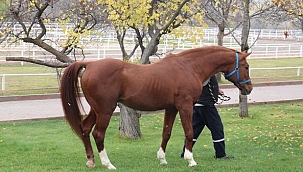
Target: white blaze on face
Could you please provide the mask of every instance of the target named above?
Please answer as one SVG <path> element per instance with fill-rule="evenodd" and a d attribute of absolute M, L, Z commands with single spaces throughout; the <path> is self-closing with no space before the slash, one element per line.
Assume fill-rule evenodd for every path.
<path fill-rule="evenodd" d="M 101 161 L 102 165 L 106 166 L 109 170 L 115 170 L 116 168 L 116 167 L 112 165 L 107 155 L 105 148 L 99 153 L 99 154 Z"/>

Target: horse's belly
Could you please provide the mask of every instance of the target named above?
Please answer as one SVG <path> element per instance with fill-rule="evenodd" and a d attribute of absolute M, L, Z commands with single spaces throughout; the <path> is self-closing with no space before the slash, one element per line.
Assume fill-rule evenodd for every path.
<path fill-rule="evenodd" d="M 129 98 L 130 99 L 121 100 L 120 102 L 129 107 L 133 109 L 144 111 L 152 111 L 165 109 L 171 107 L 173 107 L 173 105 L 170 101 L 161 99 L 161 98 L 156 99 L 145 97 L 140 97 L 136 98 L 133 98 L 135 99 Z"/>

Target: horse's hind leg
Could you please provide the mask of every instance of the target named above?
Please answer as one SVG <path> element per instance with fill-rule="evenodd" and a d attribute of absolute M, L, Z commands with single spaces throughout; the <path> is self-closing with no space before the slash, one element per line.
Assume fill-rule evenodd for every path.
<path fill-rule="evenodd" d="M 158 152 L 157 153 L 157 157 L 160 161 L 160 164 L 167 164 L 167 162 L 165 156 L 166 147 L 171 135 L 171 133 L 175 118 L 176 118 L 177 110 L 165 110 L 164 121 L 162 136 L 162 140 L 161 147 L 160 147 Z"/>
<path fill-rule="evenodd" d="M 88 168 L 93 168 L 95 167 L 94 156 L 92 147 L 90 139 L 90 133 L 92 129 L 96 122 L 96 116 L 95 112 L 91 109 L 87 117 L 84 119 L 82 123 L 83 133 L 82 139 L 85 147 L 86 152 L 86 156 L 88 160 L 86 164 Z"/>
<path fill-rule="evenodd" d="M 93 134 L 97 147 L 101 161 L 102 165 L 106 166 L 107 168 L 111 170 L 116 169 L 115 166 L 112 165 L 108 157 L 105 149 L 104 144 L 105 133 L 107 128 L 109 124 L 112 113 L 109 113 L 105 114 L 98 114 L 98 115 L 94 131 L 93 130 Z"/>

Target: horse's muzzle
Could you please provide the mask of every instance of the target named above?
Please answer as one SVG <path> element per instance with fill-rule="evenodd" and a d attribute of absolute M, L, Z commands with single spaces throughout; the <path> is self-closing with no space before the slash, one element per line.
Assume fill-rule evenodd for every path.
<path fill-rule="evenodd" d="M 252 89 L 251 90 L 245 89 L 244 88 L 241 92 L 242 95 L 249 95 L 251 93 Z"/>
<path fill-rule="evenodd" d="M 238 87 L 242 95 L 249 95 L 251 92 L 253 88 L 251 83 L 247 84 L 233 84 L 237 87 Z"/>
<path fill-rule="evenodd" d="M 245 87 L 242 87 L 241 92 L 242 95 L 249 95 L 251 93 L 252 89 L 253 89 L 252 84 L 248 84 L 250 85 L 242 85 Z"/>

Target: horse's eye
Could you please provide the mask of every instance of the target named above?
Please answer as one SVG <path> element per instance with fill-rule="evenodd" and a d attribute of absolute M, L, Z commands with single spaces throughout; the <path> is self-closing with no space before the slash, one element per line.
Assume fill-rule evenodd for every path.
<path fill-rule="evenodd" d="M 247 66 L 244 68 L 247 70 L 250 68 Z"/>

